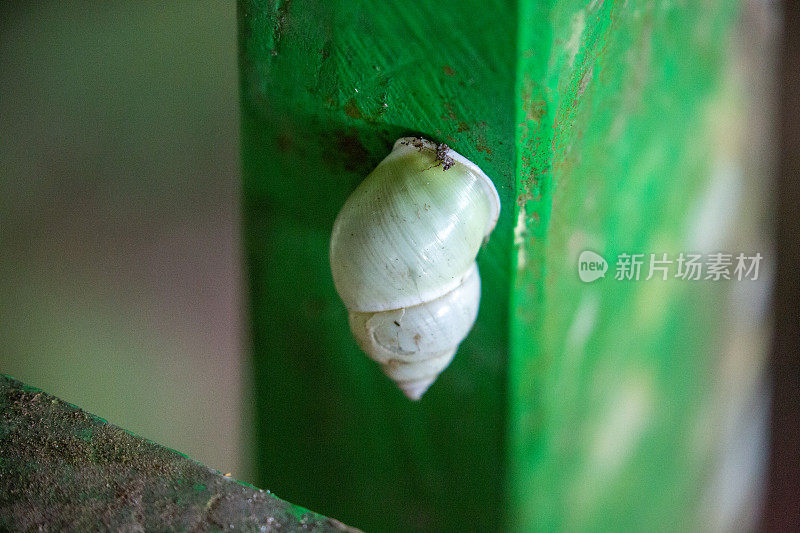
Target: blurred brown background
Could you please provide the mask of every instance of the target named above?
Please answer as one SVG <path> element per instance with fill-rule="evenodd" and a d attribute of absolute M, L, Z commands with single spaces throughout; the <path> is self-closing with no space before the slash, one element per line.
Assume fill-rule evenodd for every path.
<path fill-rule="evenodd" d="M 134 432 L 181 451 L 217 469 L 248 480 L 242 445 L 240 258 L 238 238 L 238 104 L 235 5 L 228 1 L 184 2 L 0 2 L 0 349 L 0 371 L 43 389 Z"/>

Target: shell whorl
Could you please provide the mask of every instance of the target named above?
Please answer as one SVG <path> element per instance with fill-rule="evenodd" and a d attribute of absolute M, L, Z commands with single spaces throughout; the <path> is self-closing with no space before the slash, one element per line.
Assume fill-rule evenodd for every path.
<path fill-rule="evenodd" d="M 395 144 L 393 150 L 349 197 L 336 219 L 331 239 L 330 259 L 335 286 L 349 311 L 350 328 L 359 345 L 412 400 L 418 400 L 453 358 L 460 342 L 466 337 L 476 319 L 480 297 L 480 280 L 475 258 L 480 247 L 496 224 L 500 208 L 499 197 L 490 179 L 472 162 L 442 145 L 418 138 L 401 138 Z"/>

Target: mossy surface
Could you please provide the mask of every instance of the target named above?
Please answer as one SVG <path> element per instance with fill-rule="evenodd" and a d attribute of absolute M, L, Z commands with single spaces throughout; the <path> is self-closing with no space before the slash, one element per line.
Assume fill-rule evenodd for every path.
<path fill-rule="evenodd" d="M 174 451 L 143 439 L 45 393 L 6 376 L 0 376 L 0 531 L 91 531 L 95 530 L 142 531 L 355 531 L 339 522 L 285 502 L 269 493 L 229 478 Z"/>

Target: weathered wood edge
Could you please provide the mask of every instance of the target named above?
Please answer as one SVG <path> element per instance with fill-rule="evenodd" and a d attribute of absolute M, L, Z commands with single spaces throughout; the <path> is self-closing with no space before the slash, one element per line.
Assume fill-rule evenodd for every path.
<path fill-rule="evenodd" d="M 161 531 L 358 531 L 339 522 L 281 500 L 269 492 L 223 475 L 177 452 L 132 434 L 57 398 L 5 375 L 0 375 L 0 530 L 86 531 L 90 530 Z"/>

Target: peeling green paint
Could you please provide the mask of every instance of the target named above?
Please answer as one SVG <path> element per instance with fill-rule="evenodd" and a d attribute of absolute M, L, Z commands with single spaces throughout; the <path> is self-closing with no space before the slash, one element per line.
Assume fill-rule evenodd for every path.
<path fill-rule="evenodd" d="M 709 286 L 692 291 L 675 283 L 624 285 L 609 279 L 585 286 L 576 278 L 577 254 L 586 247 L 604 253 L 674 251 L 683 242 L 690 204 L 709 177 L 709 110 L 718 98 L 737 2 L 675 3 L 541 0 L 440 2 L 292 1 L 239 0 L 244 194 L 244 241 L 247 254 L 256 403 L 255 450 L 260 479 L 291 497 L 373 531 L 446 530 L 620 529 L 643 523 L 667 524 L 678 513 L 683 527 L 692 525 L 706 455 L 686 445 L 708 395 L 701 385 L 708 376 L 717 313 L 696 313 L 704 301 L 718 302 L 723 289 Z M 478 322 L 453 362 L 419 404 L 409 404 L 355 345 L 328 270 L 328 239 L 335 215 L 349 194 L 388 152 L 395 138 L 418 134 L 448 144 L 483 168 L 496 184 L 504 207 L 496 231 L 478 258 L 484 290 Z"/>

